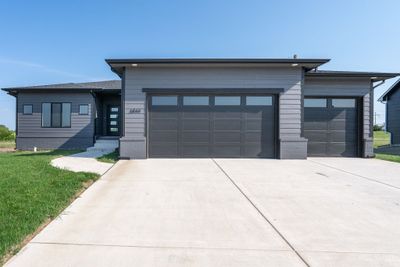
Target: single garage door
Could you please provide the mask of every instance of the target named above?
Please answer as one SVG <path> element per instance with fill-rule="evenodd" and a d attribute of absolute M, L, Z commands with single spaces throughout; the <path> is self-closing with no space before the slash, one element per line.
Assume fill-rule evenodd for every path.
<path fill-rule="evenodd" d="M 149 114 L 148 141 L 149 157 L 249 157 L 274 158 L 276 149 L 276 123 L 275 97 L 271 95 L 164 95 L 151 95 L 149 99 Z"/>
<path fill-rule="evenodd" d="M 308 155 L 311 156 L 353 157 L 358 156 L 358 124 L 357 99 L 353 98 L 304 98 L 304 135 L 308 140 Z"/>

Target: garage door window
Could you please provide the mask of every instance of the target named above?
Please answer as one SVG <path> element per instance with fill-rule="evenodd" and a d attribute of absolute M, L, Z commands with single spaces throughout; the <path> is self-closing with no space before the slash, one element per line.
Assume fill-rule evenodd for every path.
<path fill-rule="evenodd" d="M 270 96 L 247 96 L 246 99 L 246 105 L 251 106 L 271 106 L 272 104 L 272 97 Z"/>
<path fill-rule="evenodd" d="M 335 108 L 355 108 L 355 99 L 332 99 L 332 106 Z"/>
<path fill-rule="evenodd" d="M 215 99 L 215 105 L 218 106 L 237 106 L 241 104 L 241 100 L 240 96 L 216 96 Z"/>
<path fill-rule="evenodd" d="M 208 106 L 209 104 L 209 97 L 207 96 L 184 96 L 183 99 L 183 105 L 190 106 Z"/>
<path fill-rule="evenodd" d="M 177 96 L 153 96 L 152 99 L 152 105 L 155 106 L 176 106 L 178 101 L 177 100 Z"/>
<path fill-rule="evenodd" d="M 309 99 L 304 99 L 304 107 L 308 107 L 313 108 L 313 107 L 318 108 L 326 108 L 327 106 L 327 99 L 319 98 L 321 99 L 315 98 L 311 98 Z"/>

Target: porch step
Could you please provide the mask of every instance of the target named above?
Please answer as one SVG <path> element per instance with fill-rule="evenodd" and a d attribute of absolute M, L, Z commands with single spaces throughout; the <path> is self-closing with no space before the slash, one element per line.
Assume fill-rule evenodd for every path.
<path fill-rule="evenodd" d="M 92 151 L 90 152 L 97 151 L 108 152 L 110 153 L 114 151 L 119 147 L 119 141 L 117 140 L 106 140 L 100 139 L 102 140 L 97 139 L 93 147 L 91 147 L 87 148 L 87 151 Z"/>

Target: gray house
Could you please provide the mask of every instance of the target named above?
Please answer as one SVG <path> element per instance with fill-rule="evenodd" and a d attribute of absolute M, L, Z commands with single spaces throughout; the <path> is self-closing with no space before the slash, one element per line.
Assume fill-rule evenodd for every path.
<path fill-rule="evenodd" d="M 374 83 L 398 76 L 394 73 L 348 72 L 340 71 L 319 71 L 318 67 L 329 61 L 328 59 L 106 59 L 112 70 L 121 78 L 121 84 L 117 81 L 63 84 L 29 87 L 8 88 L 2 89 L 17 98 L 17 149 L 48 148 L 86 148 L 92 146 L 98 139 L 117 138 L 120 145 L 119 149 L 121 158 L 141 159 L 151 157 L 250 157 L 293 159 L 303 159 L 308 156 L 373 157 L 372 131 L 373 97 Z"/>
<path fill-rule="evenodd" d="M 386 130 L 391 133 L 391 144 L 396 145 L 400 145 L 400 87 L 400 80 L 399 80 L 391 86 L 378 100 L 386 104 Z"/>

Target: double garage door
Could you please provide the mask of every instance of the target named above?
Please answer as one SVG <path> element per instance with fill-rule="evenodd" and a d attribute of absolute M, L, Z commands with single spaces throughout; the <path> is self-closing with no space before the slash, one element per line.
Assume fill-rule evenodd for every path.
<path fill-rule="evenodd" d="M 308 139 L 308 156 L 357 157 L 359 154 L 358 150 L 359 146 L 359 136 L 357 98 L 327 98 L 322 97 L 318 98 L 305 98 L 304 103 L 304 137 Z"/>
<path fill-rule="evenodd" d="M 149 136 L 148 149 L 150 157 L 223 157 L 272 158 L 276 157 L 276 146 L 277 116 L 275 96 L 271 95 L 151 95 L 149 99 L 148 138 Z"/>

